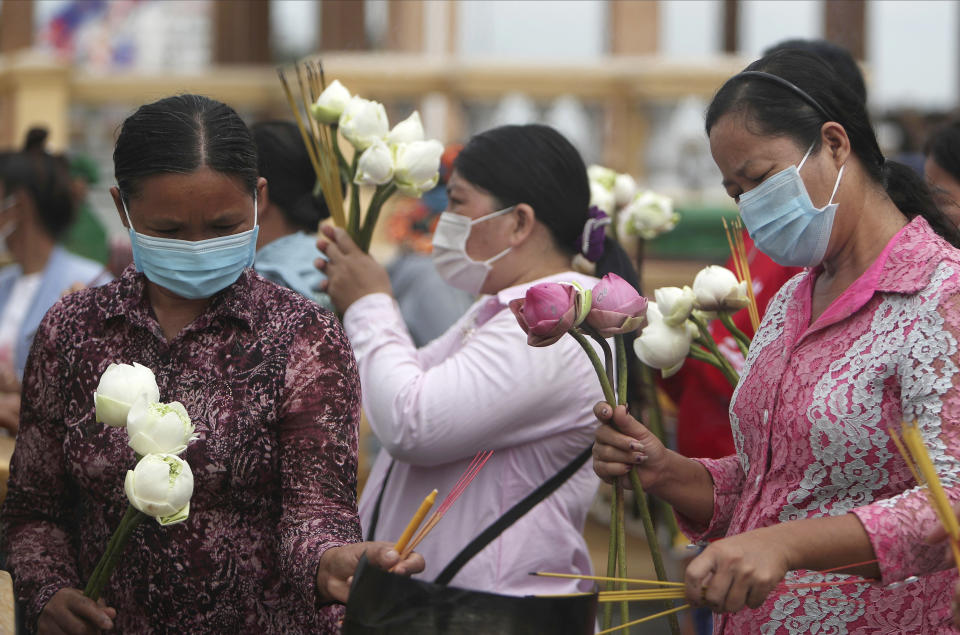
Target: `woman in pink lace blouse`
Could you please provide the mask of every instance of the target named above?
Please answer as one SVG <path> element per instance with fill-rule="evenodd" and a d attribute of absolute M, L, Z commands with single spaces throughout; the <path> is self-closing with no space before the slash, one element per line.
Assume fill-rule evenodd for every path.
<path fill-rule="evenodd" d="M 359 543 L 360 530 L 355 503 L 359 385 L 354 356 L 335 316 L 315 304 L 258 276 L 250 269 L 257 237 L 257 205 L 267 198 L 266 180 L 258 178 L 255 147 L 244 123 L 229 106 L 197 95 L 181 95 L 143 106 L 123 123 L 114 154 L 117 183 L 112 192 L 119 213 L 130 234 L 135 262 L 115 283 L 66 296 L 49 311 L 36 336 L 24 378 L 24 407 L 2 519 L 4 548 L 29 629 L 52 633 L 82 633 L 112 628 L 129 633 L 167 632 L 266 633 L 337 632 L 349 578 L 363 549 L 380 566 L 392 566 L 398 558 L 387 543 Z M 140 362 L 155 371 L 162 401 L 182 401 L 200 437 L 182 454 L 194 470 L 195 486 L 188 521 L 170 527 L 147 521 L 137 528 L 98 605 L 80 594 L 126 506 L 122 477 L 135 461 L 124 431 L 95 422 L 93 395 L 102 372 L 112 362 Z M 398 565 L 401 572 L 423 569 L 419 555 Z"/>
<path fill-rule="evenodd" d="M 715 622 L 716 633 L 951 633 L 950 604 L 952 573 L 944 546 L 925 540 L 938 521 L 887 432 L 905 420 L 916 420 L 952 500 L 960 496 L 960 279 L 960 235 L 934 205 L 918 177 L 882 157 L 862 103 L 826 64 L 800 51 L 782 51 L 764 57 L 728 81 L 714 97 L 706 121 L 713 156 L 757 246 L 782 265 L 812 267 L 786 284 L 771 303 L 753 342 L 729 410 L 737 454 L 717 460 L 691 460 L 666 450 L 634 419 L 601 403 L 597 415 L 619 427 L 601 426 L 595 451 L 595 471 L 609 480 L 636 468 L 646 488 L 673 504 L 688 535 L 697 540 L 717 539 L 687 567 L 687 598 L 722 613 Z M 875 582 L 787 589 L 779 583 L 842 580 L 852 574 Z M 836 573 L 817 572 L 860 563 Z"/>

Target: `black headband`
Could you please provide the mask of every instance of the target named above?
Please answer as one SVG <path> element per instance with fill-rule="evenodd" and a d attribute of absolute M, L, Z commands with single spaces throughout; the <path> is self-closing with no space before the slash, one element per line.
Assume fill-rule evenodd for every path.
<path fill-rule="evenodd" d="M 811 96 L 806 92 L 791 82 L 779 76 L 769 73 L 761 71 L 744 71 L 733 77 L 755 77 L 776 83 L 786 88 L 791 91 L 817 110 L 822 116 L 831 121 L 836 119 L 829 115 L 825 109 Z"/>

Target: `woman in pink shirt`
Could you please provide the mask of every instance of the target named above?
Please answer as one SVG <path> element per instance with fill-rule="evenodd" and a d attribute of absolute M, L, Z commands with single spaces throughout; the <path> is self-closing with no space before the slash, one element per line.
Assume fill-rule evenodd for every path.
<path fill-rule="evenodd" d="M 937 521 L 924 493 L 914 481 L 889 434 L 905 420 L 917 422 L 951 500 L 960 498 L 960 301 L 960 235 L 933 204 L 919 177 L 882 157 L 863 105 L 829 66 L 807 53 L 783 50 L 756 61 L 721 87 L 708 110 L 706 124 L 713 156 L 757 246 L 782 265 L 812 267 L 788 282 L 771 302 L 749 352 L 729 413 L 737 454 L 722 459 L 690 460 L 667 450 L 634 419 L 601 403 L 597 415 L 620 428 L 600 427 L 594 469 L 605 479 L 620 477 L 635 467 L 648 491 L 673 503 L 686 532 L 695 540 L 717 539 L 687 567 L 686 582 L 689 601 L 722 613 L 715 622 L 716 633 L 951 633 L 950 601 L 953 573 L 945 570 L 946 547 L 925 540 Z M 779 584 L 842 580 L 852 575 L 872 579 L 872 583 L 788 588 Z"/>
<path fill-rule="evenodd" d="M 598 484 L 586 461 L 596 425 L 590 405 L 602 394 L 590 362 L 571 337 L 544 348 L 531 348 L 507 305 L 539 281 L 576 282 L 591 288 L 598 280 L 570 269 L 579 241 L 595 248 L 604 246 L 602 232 L 582 240 L 588 220 L 589 188 L 584 163 L 572 145 L 553 129 L 539 125 L 497 127 L 474 137 L 457 157 L 448 185 L 449 203 L 433 236 L 433 257 L 439 273 L 452 285 L 481 298 L 446 333 L 419 350 L 414 345 L 391 293 L 386 271 L 359 250 L 341 230 L 325 229 L 328 240 L 319 244 L 330 260 L 322 265 L 329 278 L 328 292 L 339 310 L 358 362 L 363 392 L 363 405 L 372 429 L 383 446 L 358 505 L 365 535 L 395 541 L 424 496 L 435 488 L 445 497 L 479 450 L 495 450 L 491 459 L 419 549 L 428 563 L 422 578 L 432 581 L 469 542 L 526 496 L 580 456 L 584 462 L 565 483 L 470 560 L 450 581 L 456 586 L 516 595 L 577 590 L 577 582 L 533 577 L 528 572 L 544 570 L 587 574 L 592 567 L 581 529 Z M 598 276 L 614 267 L 625 277 L 629 263 L 610 240 L 598 263 Z"/>

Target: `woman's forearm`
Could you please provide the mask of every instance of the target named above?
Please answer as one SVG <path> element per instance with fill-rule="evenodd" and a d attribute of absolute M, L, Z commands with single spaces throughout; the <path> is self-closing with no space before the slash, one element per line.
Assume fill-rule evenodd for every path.
<path fill-rule="evenodd" d="M 776 534 L 776 539 L 784 544 L 790 569 L 804 569 L 817 570 L 830 569 L 850 564 L 874 561 L 876 556 L 868 534 L 855 514 L 849 513 L 839 516 L 802 519 L 764 528 Z M 873 562 L 851 569 L 844 569 L 841 573 L 858 575 L 870 578 L 880 578 L 879 566 Z"/>
<path fill-rule="evenodd" d="M 667 456 L 666 467 L 647 488 L 649 493 L 669 503 L 675 511 L 698 524 L 709 525 L 714 513 L 714 484 L 709 472 L 701 463 L 669 450 Z"/>

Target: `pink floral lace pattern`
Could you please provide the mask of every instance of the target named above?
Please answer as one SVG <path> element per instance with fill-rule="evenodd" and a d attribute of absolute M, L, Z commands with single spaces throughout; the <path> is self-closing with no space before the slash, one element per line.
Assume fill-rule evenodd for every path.
<path fill-rule="evenodd" d="M 877 263 L 876 276 L 864 276 L 810 327 L 812 290 L 817 270 L 795 276 L 771 303 L 751 350 L 729 411 L 738 455 L 704 462 L 715 482 L 715 513 L 709 527 L 684 526 L 694 539 L 720 537 L 795 519 L 854 513 L 862 521 L 876 553 L 883 578 L 878 584 L 799 590 L 772 594 L 761 608 L 717 617 L 716 633 L 955 633 L 950 622 L 950 598 L 955 577 L 944 545 L 929 545 L 923 539 L 938 524 L 922 490 L 918 488 L 887 431 L 916 418 L 951 499 L 960 500 L 960 372 L 960 253 L 934 234 L 923 218 L 914 219 L 893 239 L 886 261 Z M 790 581 L 817 581 L 828 576 L 799 570 L 788 575 Z M 921 578 L 900 583 L 913 574 Z"/>
<path fill-rule="evenodd" d="M 360 386 L 353 354 L 336 317 L 294 293 L 266 281 L 248 269 L 233 286 L 214 297 L 205 312 L 168 343 L 145 296 L 143 276 L 130 268 L 114 283 L 65 297 L 49 312 L 37 334 L 24 381 L 25 398 L 9 489 L 2 513 L 4 548 L 31 629 L 46 602 L 62 587 L 83 587 L 124 511 L 123 475 L 135 462 L 124 432 L 95 422 L 93 396 L 101 373 L 110 362 L 139 362 L 155 370 L 162 400 L 183 402 L 200 436 L 183 454 L 194 472 L 195 488 L 188 522 L 165 528 L 148 519 L 135 532 L 103 596 L 117 611 L 117 632 L 256 632 L 260 633 L 337 632 L 342 607 L 317 607 L 315 576 L 319 559 L 326 549 L 360 539 L 355 500 Z"/>

